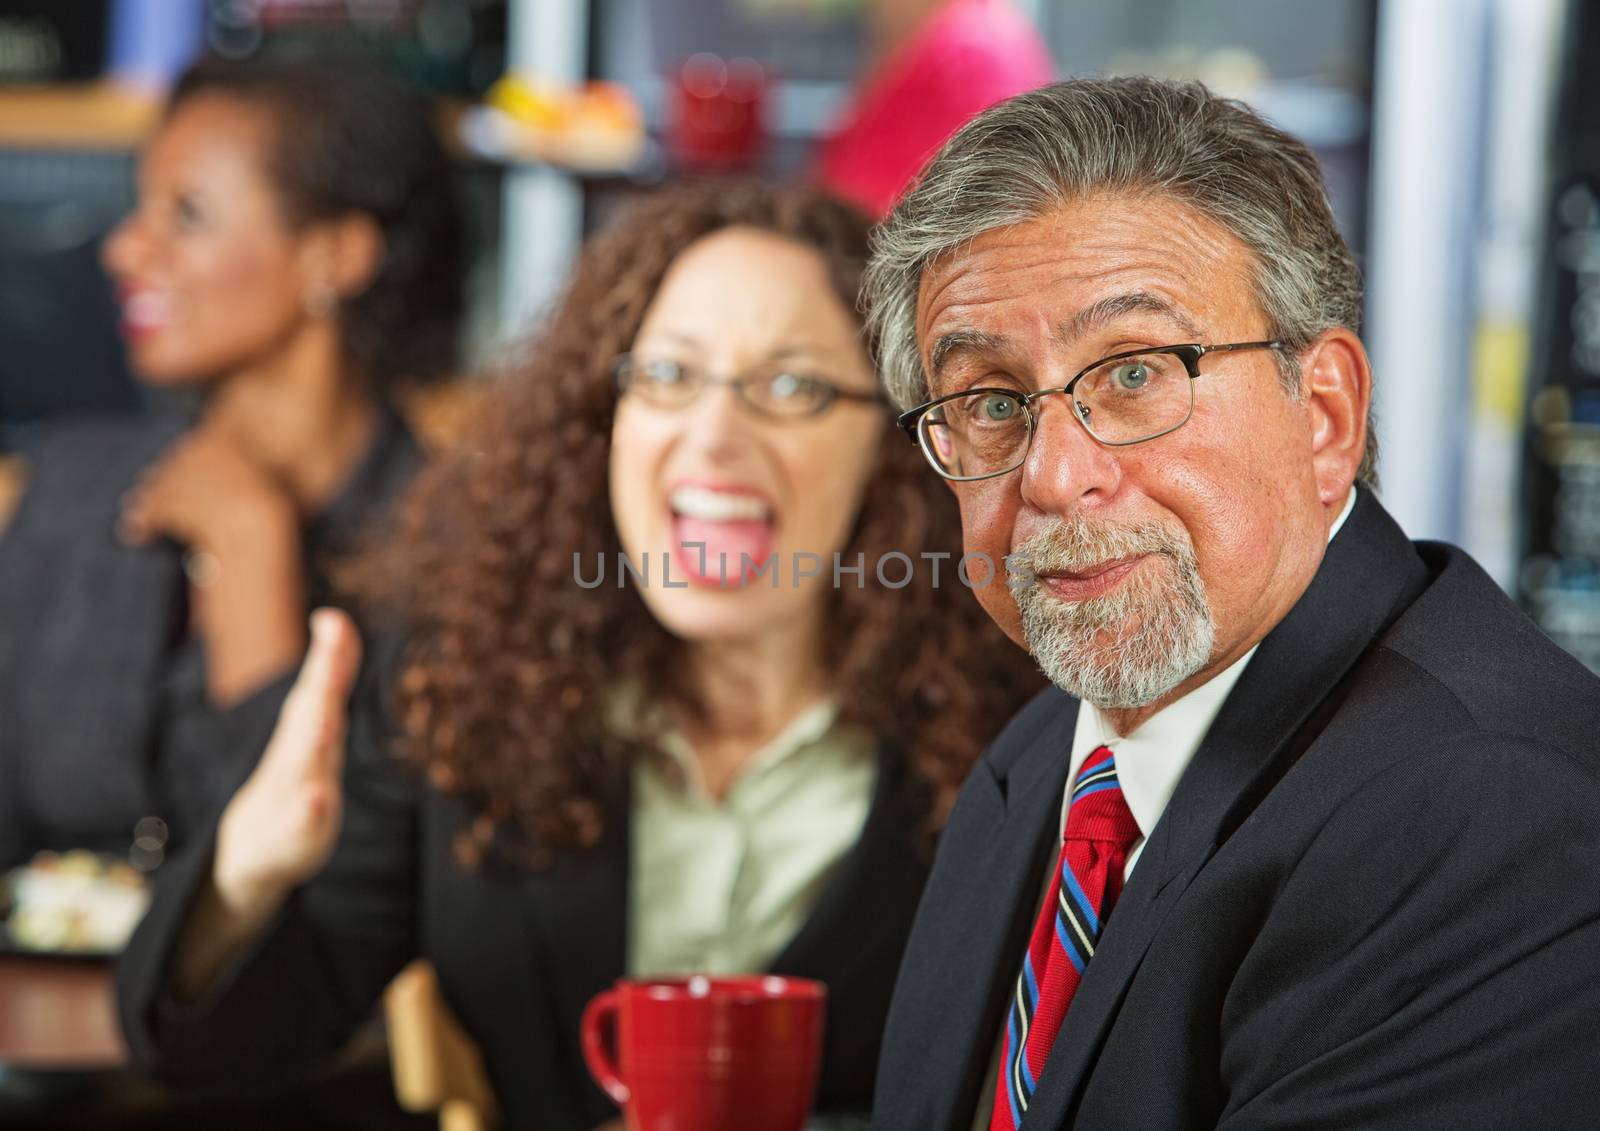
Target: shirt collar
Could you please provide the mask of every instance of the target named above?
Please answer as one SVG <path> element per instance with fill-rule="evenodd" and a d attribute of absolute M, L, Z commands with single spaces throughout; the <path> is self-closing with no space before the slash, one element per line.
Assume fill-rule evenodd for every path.
<path fill-rule="evenodd" d="M 698 760 L 690 743 L 659 706 L 649 703 L 638 686 L 626 685 L 612 689 L 605 711 L 607 725 L 613 732 L 650 745 L 677 765 L 690 789 L 703 795 L 707 793 Z M 840 711 L 839 698 L 830 695 L 820 699 L 799 713 L 772 739 L 752 755 L 740 777 L 745 780 L 782 763 L 803 749 L 822 741 L 834 731 Z"/>
<path fill-rule="evenodd" d="M 1149 718 L 1128 736 L 1119 738 L 1099 710 L 1087 702 L 1080 705 L 1071 753 L 1069 781 L 1073 781 L 1088 755 L 1104 744 L 1116 753 L 1117 776 L 1125 799 L 1144 837 L 1150 835 L 1216 715 L 1256 651 L 1254 647 L 1230 667 Z"/>
<path fill-rule="evenodd" d="M 1070 756 L 1068 788 L 1089 755 L 1104 744 L 1116 753 L 1117 775 L 1125 800 L 1143 836 L 1148 837 L 1166 807 L 1185 769 L 1193 758 L 1220 709 L 1258 648 L 1253 647 L 1230 667 L 1149 718 L 1130 735 L 1119 737 L 1098 709 L 1086 701 L 1080 704 Z M 1329 542 L 1338 533 L 1353 509 L 1357 492 L 1352 488 L 1342 511 L 1330 529 Z M 1066 814 L 1063 806 L 1063 829 Z"/>

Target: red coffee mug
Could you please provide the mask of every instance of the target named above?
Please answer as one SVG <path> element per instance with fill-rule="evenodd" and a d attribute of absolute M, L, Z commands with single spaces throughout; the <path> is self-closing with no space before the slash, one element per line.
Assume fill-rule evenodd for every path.
<path fill-rule="evenodd" d="M 772 976 L 698 977 L 645 981 L 621 980 L 588 1003 L 581 1022 L 582 1050 L 591 1076 L 623 1110 L 629 1131 L 801 1131 L 811 1111 L 820 1065 L 826 989 L 820 982 Z"/>
<path fill-rule="evenodd" d="M 724 172 L 742 169 L 754 164 L 767 140 L 765 105 L 768 89 L 767 71 L 759 62 L 746 58 L 725 59 L 703 52 L 687 59 L 678 70 L 673 109 L 668 130 L 668 149 L 675 165 L 687 172 Z"/>

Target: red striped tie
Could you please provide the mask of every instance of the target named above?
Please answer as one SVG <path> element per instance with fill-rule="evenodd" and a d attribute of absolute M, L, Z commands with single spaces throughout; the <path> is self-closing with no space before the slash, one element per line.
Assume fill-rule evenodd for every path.
<path fill-rule="evenodd" d="M 1113 752 L 1103 745 L 1091 753 L 1079 773 L 1070 802 L 1052 898 L 1047 899 L 1032 935 L 1011 1005 L 989 1131 L 1018 1131 L 1054 1040 L 1120 890 L 1128 851 L 1141 835 L 1118 782 Z"/>

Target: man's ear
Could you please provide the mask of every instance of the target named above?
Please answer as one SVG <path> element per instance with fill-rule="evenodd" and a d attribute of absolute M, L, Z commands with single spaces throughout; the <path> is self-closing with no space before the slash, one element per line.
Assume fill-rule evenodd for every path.
<path fill-rule="evenodd" d="M 1326 506 L 1343 505 L 1365 454 L 1372 386 L 1371 366 L 1360 340 L 1352 331 L 1341 327 L 1325 331 L 1300 355 L 1302 399 L 1307 409 L 1311 434 L 1314 470 L 1321 502 Z"/>

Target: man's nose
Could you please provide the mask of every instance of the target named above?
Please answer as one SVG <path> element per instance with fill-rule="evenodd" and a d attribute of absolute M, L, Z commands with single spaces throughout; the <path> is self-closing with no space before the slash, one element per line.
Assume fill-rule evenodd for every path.
<path fill-rule="evenodd" d="M 1041 512 L 1064 515 L 1086 503 L 1103 502 L 1114 496 L 1121 482 L 1121 465 L 1115 449 L 1100 444 L 1076 417 L 1076 406 L 1068 395 L 1051 395 L 1034 402 L 1035 426 L 1033 438 L 1021 471 L 1021 490 L 1024 500 Z"/>

